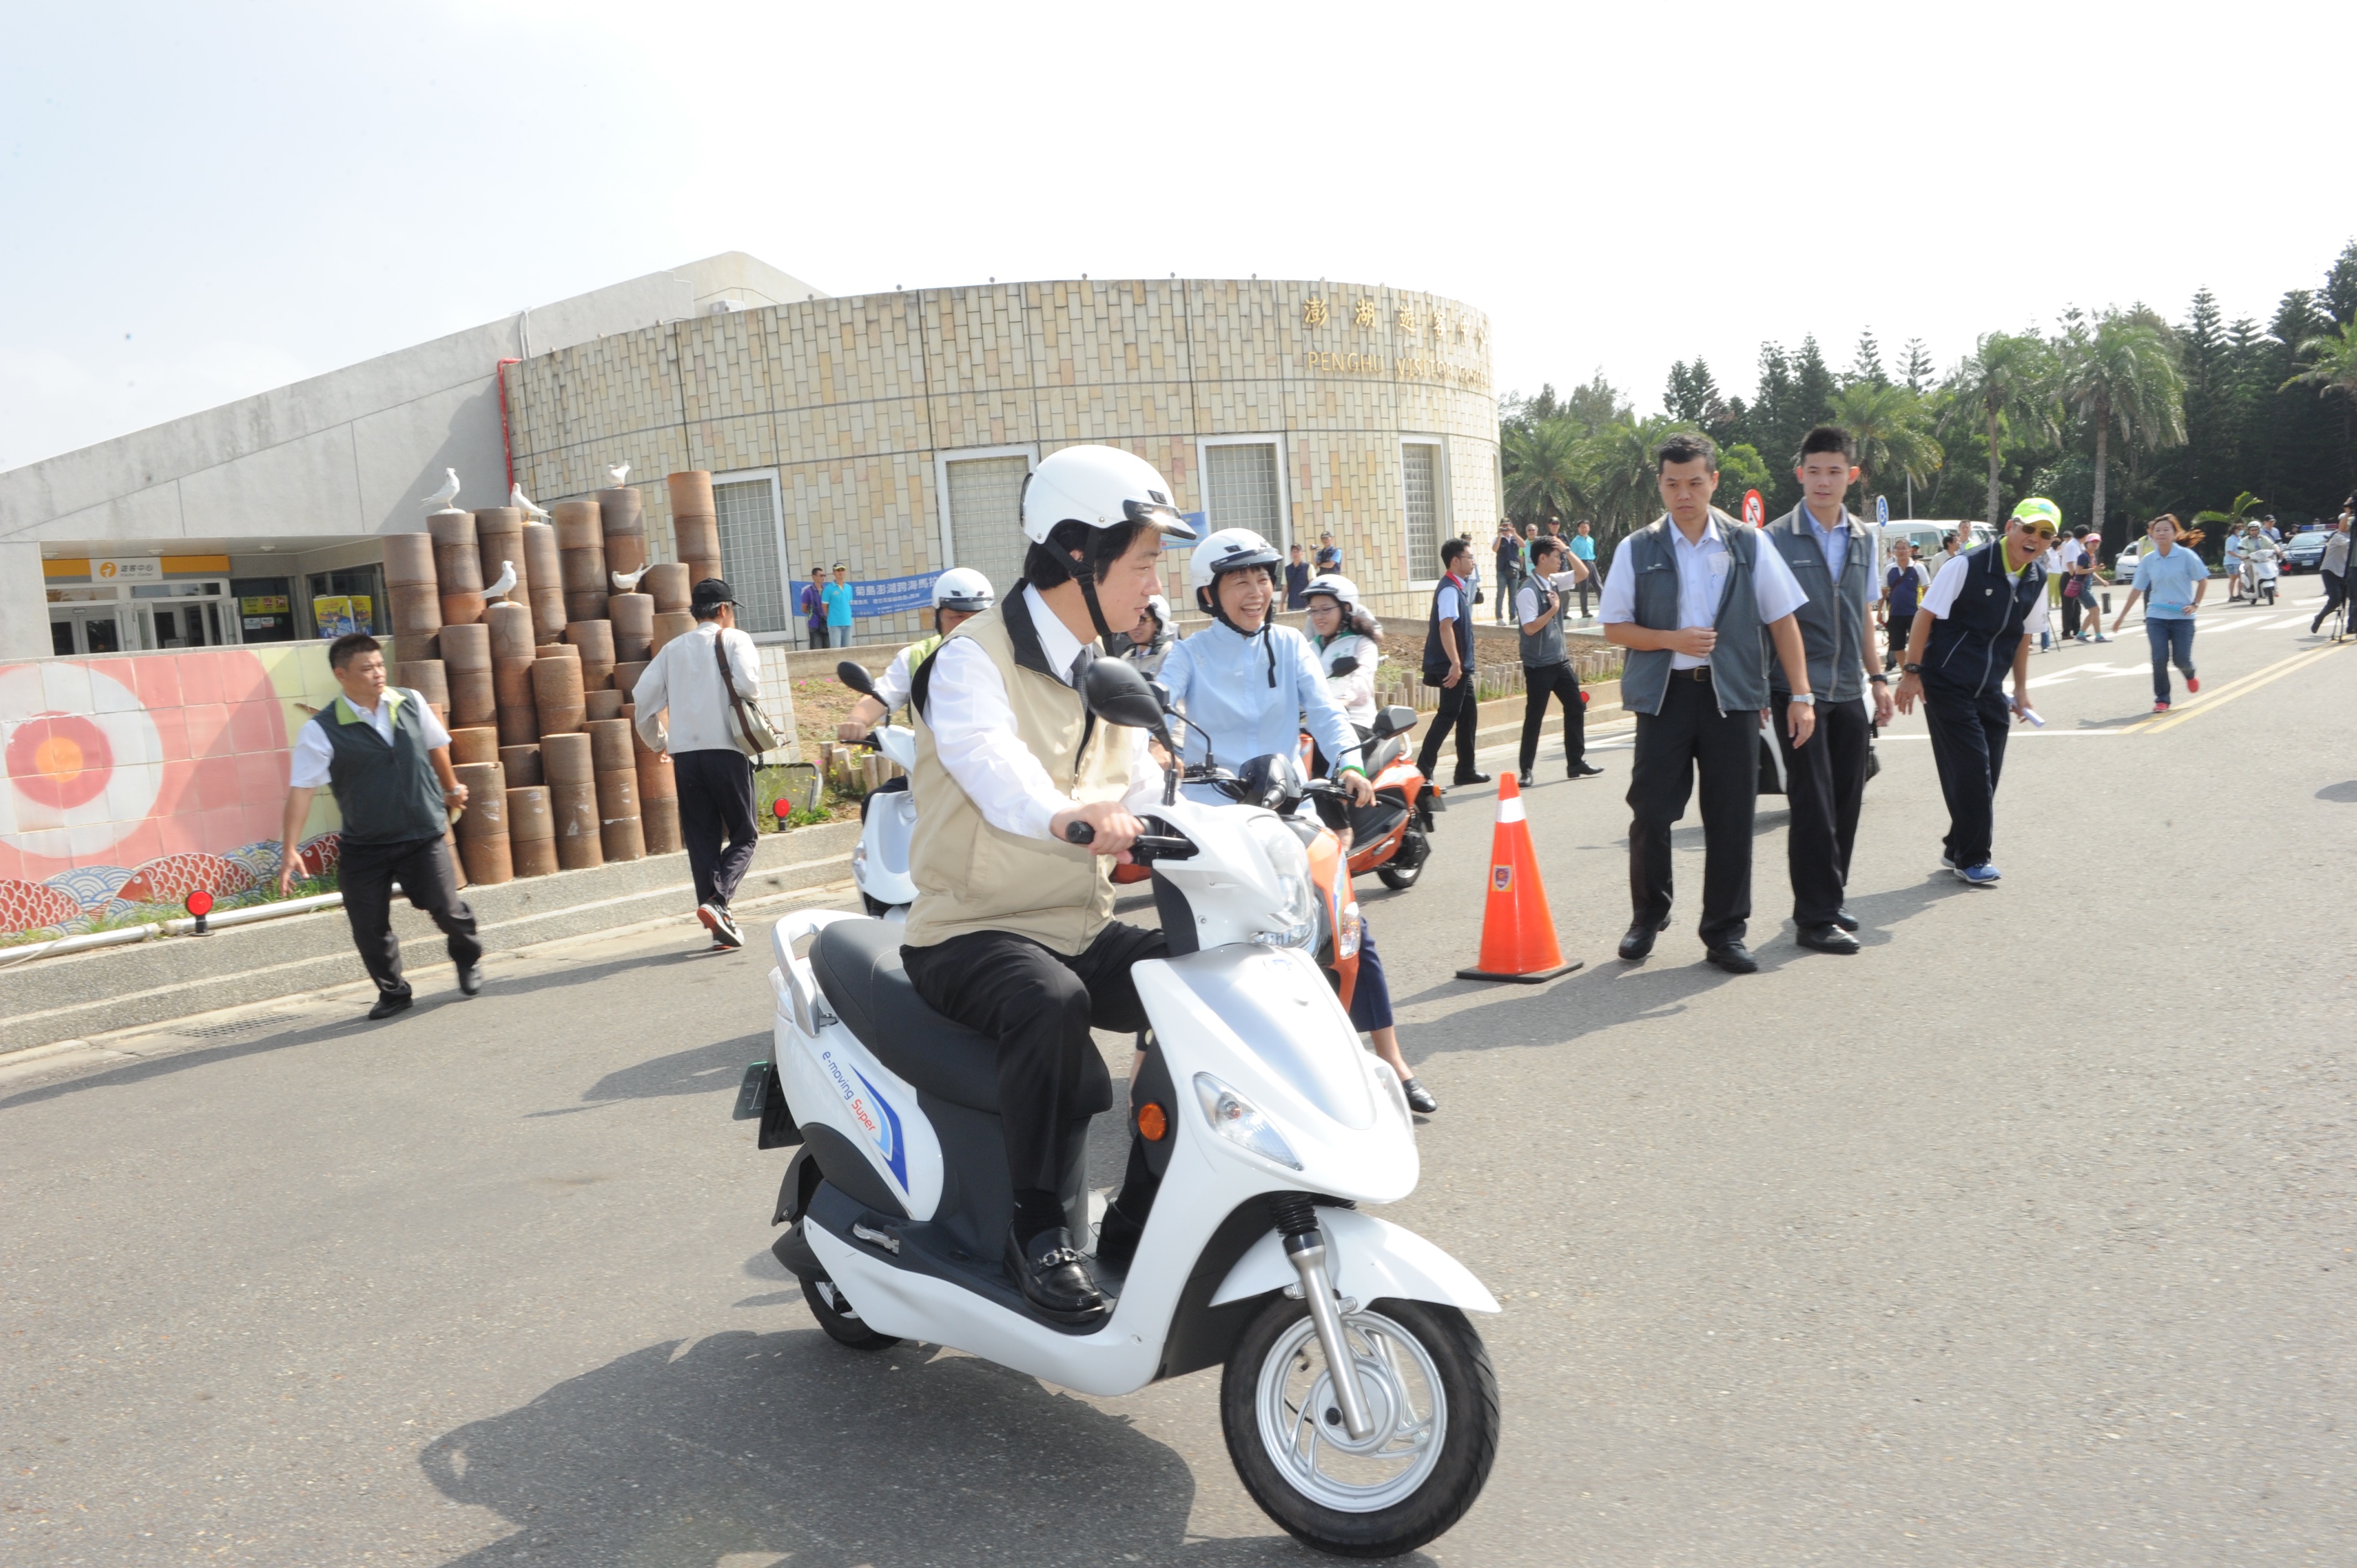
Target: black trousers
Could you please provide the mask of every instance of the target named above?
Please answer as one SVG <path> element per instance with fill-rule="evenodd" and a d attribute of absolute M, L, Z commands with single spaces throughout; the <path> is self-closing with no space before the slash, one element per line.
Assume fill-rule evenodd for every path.
<path fill-rule="evenodd" d="M 1923 706 L 1935 762 L 1950 817 L 1950 828 L 1943 842 L 1945 853 L 1958 869 L 1988 863 L 1993 854 L 1994 797 L 1999 780 L 2012 716 L 2001 693 L 1994 690 L 1975 696 L 1960 689 L 1924 682 Z"/>
<path fill-rule="evenodd" d="M 1418 752 L 1418 768 L 1428 779 L 1435 777 L 1435 769 L 1443 742 L 1454 726 L 1456 744 L 1456 778 L 1461 781 L 1476 772 L 1474 757 L 1478 714 L 1474 671 L 1467 667 L 1455 686 L 1440 688 L 1437 708 L 1428 725 Z"/>
<path fill-rule="evenodd" d="M 829 628 L 823 623 L 808 627 L 813 650 L 824 649 L 830 647 Z"/>
<path fill-rule="evenodd" d="M 2319 629 L 2322 622 L 2333 615 L 2347 596 L 2348 581 L 2346 576 L 2319 572 L 2326 596 L 2322 607 L 2311 622 L 2311 633 Z"/>
<path fill-rule="evenodd" d="M 1861 808 L 1873 725 L 1866 708 L 1857 700 L 1817 704 L 1816 727 L 1807 744 L 1796 749 L 1792 746 L 1786 724 L 1789 699 L 1779 695 L 1773 703 L 1776 740 L 1785 766 L 1789 822 L 1787 842 L 1795 924 L 1803 928 L 1830 924 L 1842 906 Z"/>
<path fill-rule="evenodd" d="M 754 782 L 750 759 L 734 749 L 704 749 L 674 753 L 673 758 L 682 834 L 699 904 L 712 903 L 725 909 L 748 867 L 757 845 Z"/>
<path fill-rule="evenodd" d="M 1519 754 L 1519 771 L 1526 773 L 1533 771 L 1550 700 L 1559 698 L 1565 710 L 1564 733 L 1566 768 L 1584 760 L 1584 707 L 1575 667 L 1568 661 L 1534 670 L 1525 666 L 1526 703 Z"/>
<path fill-rule="evenodd" d="M 1018 1208 L 1061 1192 L 1063 1151 L 1071 1125 L 1112 1106 L 1111 1080 L 1091 1033 L 1092 1026 L 1127 1032 L 1144 1028 L 1146 1019 L 1129 972 L 1135 961 L 1168 955 L 1164 933 L 1113 922 L 1080 954 L 1067 958 L 1029 939 L 999 930 L 970 933 L 931 947 L 903 947 L 902 958 L 918 994 L 934 1010 L 996 1040 L 1000 1111 L 1010 1177 Z"/>
<path fill-rule="evenodd" d="M 339 886 L 356 947 L 369 973 L 383 995 L 408 995 L 411 989 L 404 975 L 399 941 L 391 926 L 391 890 L 396 880 L 413 907 L 429 915 L 447 937 L 449 958 L 462 969 L 479 961 L 483 950 L 476 935 L 476 916 L 459 894 L 445 840 L 435 837 L 388 843 L 357 843 L 346 839 L 341 845 L 339 866 Z"/>
<path fill-rule="evenodd" d="M 1631 782 L 1626 798 L 1632 812 L 1629 851 L 1633 923 L 1661 926 L 1668 920 L 1673 902 L 1672 828 L 1684 816 L 1698 769 L 1706 858 L 1699 934 L 1707 947 L 1742 939 L 1750 911 L 1752 843 L 1760 767 L 1759 710 L 1718 711 L 1712 682 L 1674 671 L 1659 714 L 1638 714 Z"/>

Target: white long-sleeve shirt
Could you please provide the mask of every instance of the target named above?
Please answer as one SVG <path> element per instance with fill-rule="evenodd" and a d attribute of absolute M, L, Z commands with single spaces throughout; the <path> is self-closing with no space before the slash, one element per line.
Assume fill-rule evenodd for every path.
<path fill-rule="evenodd" d="M 716 620 L 698 623 L 692 630 L 667 642 L 640 676 L 633 692 L 635 726 L 647 746 L 676 755 L 694 750 L 738 750 L 730 727 L 730 696 L 722 684 L 713 639 L 723 638 L 736 693 L 752 701 L 760 695 L 759 656 L 751 638 L 741 630 L 721 628 Z"/>
<path fill-rule="evenodd" d="M 987 653 L 968 639 L 952 637 L 933 655 L 924 722 L 931 730 L 936 754 L 954 780 L 994 828 L 1023 836 L 1052 841 L 1049 824 L 1054 815 L 1080 803 L 1056 786 L 1044 766 L 1017 734 L 1015 714 L 1001 673 Z M 1027 585 L 1022 596 L 1049 667 L 1068 687 L 1082 646 L 1034 588 Z M 1147 751 L 1146 732 L 1133 729 L 1129 767 L 1130 788 L 1121 805 L 1133 814 L 1151 811 L 1160 803 L 1162 777 Z"/>

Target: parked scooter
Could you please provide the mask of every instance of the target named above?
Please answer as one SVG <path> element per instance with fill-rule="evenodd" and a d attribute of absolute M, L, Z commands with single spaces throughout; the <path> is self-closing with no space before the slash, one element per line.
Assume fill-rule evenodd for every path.
<path fill-rule="evenodd" d="M 1434 814 L 1446 809 L 1444 792 L 1424 777 L 1407 748 L 1407 735 L 1416 721 L 1414 708 L 1394 704 L 1379 710 L 1374 725 L 1361 731 L 1362 767 L 1376 792 L 1372 804 L 1350 810 L 1350 873 L 1354 876 L 1373 870 L 1387 887 L 1403 891 L 1414 886 L 1429 854 Z M 1305 731 L 1302 739 L 1302 763 L 1308 768 L 1313 743 Z"/>
<path fill-rule="evenodd" d="M 907 908 L 917 894 L 910 869 L 910 853 L 916 819 L 908 775 L 915 766 L 916 749 L 914 730 L 887 724 L 873 730 L 865 742 L 900 768 L 903 772 L 868 793 L 861 801 L 862 833 L 852 854 L 853 875 L 868 915 L 905 922 Z M 838 679 L 847 687 L 865 695 L 876 695 L 872 679 L 862 664 L 845 660 L 837 665 Z"/>
<path fill-rule="evenodd" d="M 1172 956 L 1137 964 L 1134 981 L 1151 1024 L 1130 1121 L 1161 1184 L 1127 1276 L 1098 1273 L 1117 1305 L 1099 1322 L 1077 1328 L 1038 1315 L 1004 1273 L 1000 1251 L 1011 1212 L 991 1041 L 931 1012 L 901 968 L 899 928 L 835 910 L 791 914 L 775 928 L 776 1060 L 749 1070 L 737 1112 L 761 1120 L 760 1145 L 802 1144 L 786 1172 L 772 1222 L 792 1224 L 775 1247 L 826 1333 L 854 1348 L 879 1348 L 903 1337 L 953 1347 L 1082 1392 L 1107 1397 L 1222 1364 L 1221 1414 L 1231 1455 L 1247 1489 L 1278 1523 L 1307 1544 L 1357 1556 L 1408 1552 L 1452 1526 L 1480 1494 L 1495 1453 L 1500 1418 L 1494 1373 L 1466 1313 L 1499 1310 L 1481 1283 L 1437 1246 L 1356 1208 L 1405 1198 L 1419 1176 L 1413 1126 L 1396 1076 L 1366 1052 L 1312 957 L 1335 906 L 1315 885 L 1305 841 L 1329 836 L 1316 825 L 1257 804 L 1211 806 L 1182 798 L 1176 766 L 1132 855 L 1148 865 Z M 1149 729 L 1177 759 L 1159 702 L 1131 666 L 1101 659 L 1082 680 L 1089 710 L 1103 722 Z M 1239 769 L 1238 782 L 1278 806 L 1311 791 L 1289 757 L 1268 757 Z M 1063 1197 L 1075 1234 L 1086 1235 L 1088 1195 L 1078 1165 Z"/>

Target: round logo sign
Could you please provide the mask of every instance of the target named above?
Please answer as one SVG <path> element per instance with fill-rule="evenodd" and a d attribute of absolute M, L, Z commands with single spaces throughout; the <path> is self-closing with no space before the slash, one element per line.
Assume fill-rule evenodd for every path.
<path fill-rule="evenodd" d="M 1742 503 L 1741 519 L 1746 525 L 1756 529 L 1764 526 L 1765 517 L 1764 500 L 1758 490 L 1748 490 Z"/>

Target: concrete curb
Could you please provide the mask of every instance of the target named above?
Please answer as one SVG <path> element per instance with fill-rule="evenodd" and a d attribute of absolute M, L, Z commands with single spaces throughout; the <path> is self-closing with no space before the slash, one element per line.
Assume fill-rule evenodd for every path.
<path fill-rule="evenodd" d="M 0 973 L 0 1057 L 26 1048 L 350 983 L 358 971 L 348 923 L 339 910 L 326 910 L 231 929 L 38 961 Z M 487 951 L 500 951 L 689 913 L 694 908 L 693 886 L 683 853 L 467 890 Z M 737 898 L 744 903 L 844 880 L 860 825 L 855 820 L 763 836 Z M 393 919 L 409 967 L 422 969 L 446 962 L 440 934 L 428 918 L 396 900 Z"/>

